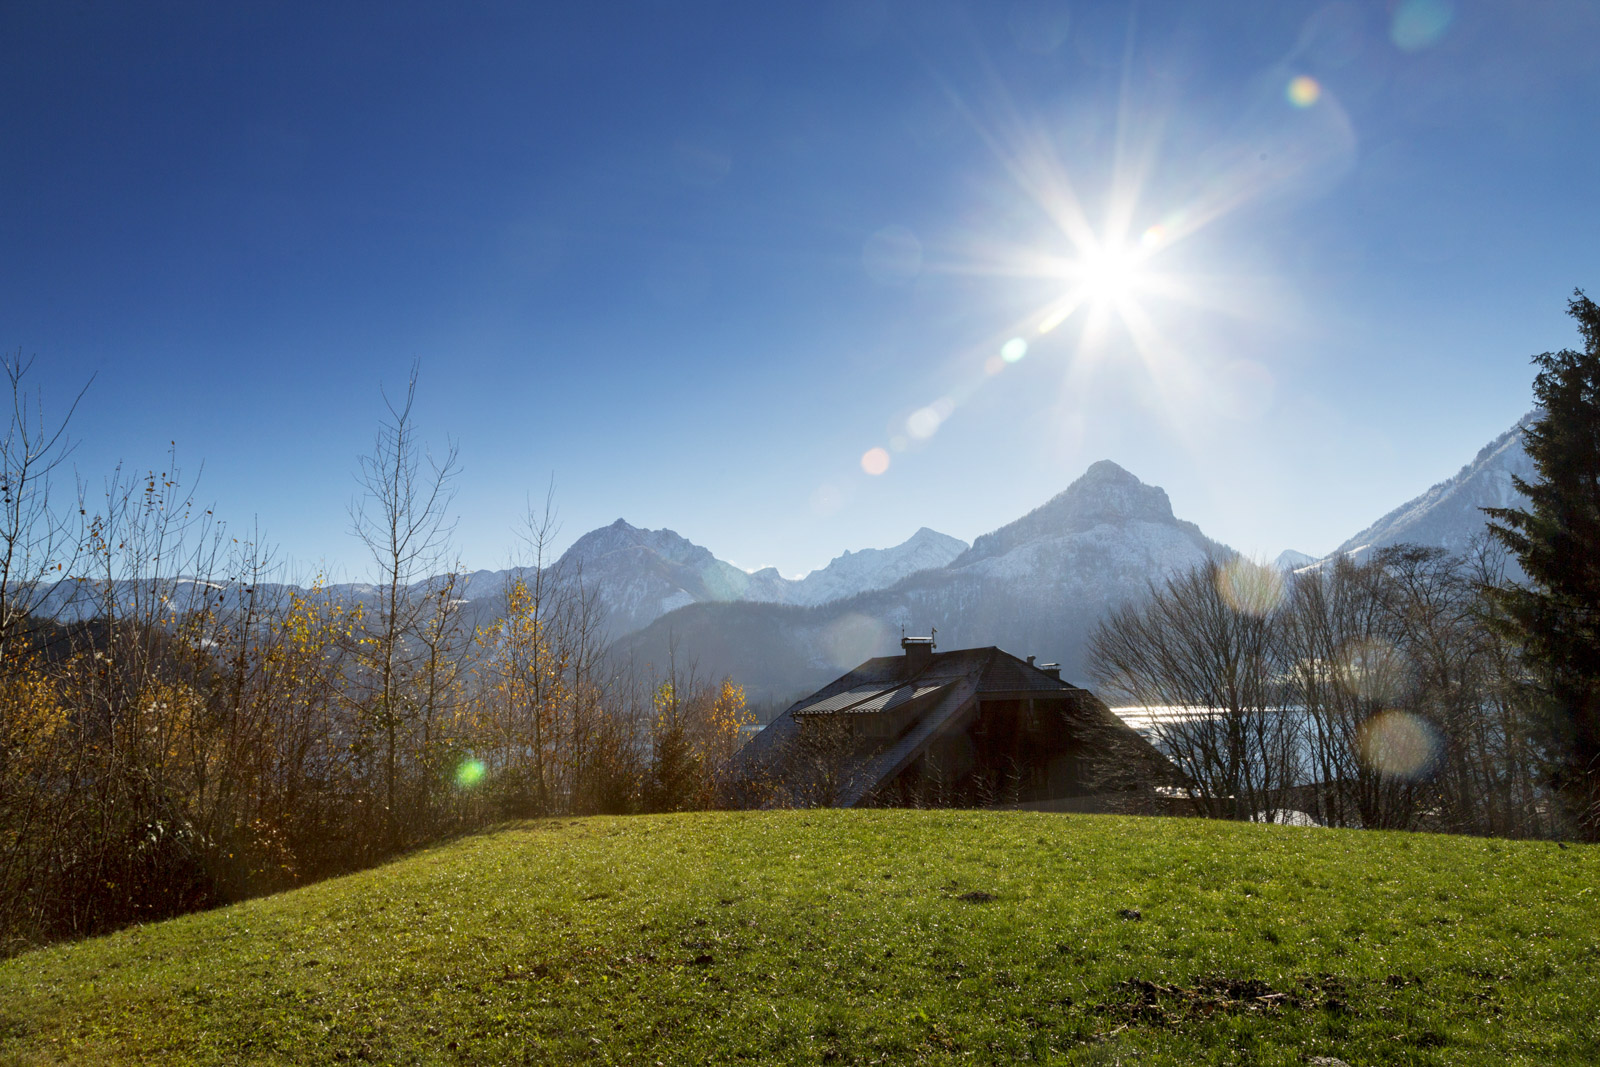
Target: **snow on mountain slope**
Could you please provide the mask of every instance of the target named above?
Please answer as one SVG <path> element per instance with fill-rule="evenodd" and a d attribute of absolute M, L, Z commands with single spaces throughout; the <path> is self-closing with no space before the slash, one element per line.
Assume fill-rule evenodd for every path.
<path fill-rule="evenodd" d="M 847 551 L 824 567 L 807 575 L 794 584 L 787 597 L 764 598 L 752 596 L 747 599 L 769 599 L 808 605 L 817 605 L 874 589 L 885 588 L 915 572 L 946 566 L 968 549 L 968 545 L 956 538 L 922 527 L 907 541 L 888 549 L 867 549 L 855 552 Z"/>
<path fill-rule="evenodd" d="M 556 581 L 572 585 L 580 582 L 600 599 L 608 629 L 617 635 L 641 628 L 668 611 L 696 602 L 740 599 L 749 583 L 750 576 L 673 531 L 640 529 L 619 518 L 615 523 L 582 535 L 556 562 L 549 572 Z"/>
<path fill-rule="evenodd" d="M 547 572 L 554 581 L 575 589 L 581 579 L 583 588 L 599 599 L 609 632 L 618 636 L 644 627 L 665 613 L 693 603 L 748 601 L 813 605 L 883 587 L 917 571 L 944 565 L 967 548 L 966 543 L 925 528 L 894 548 L 848 552 L 798 581 L 784 578 L 772 567 L 749 574 L 669 529 L 644 530 L 622 520 L 582 535 Z M 473 599 L 498 596 L 516 571 L 475 572 L 468 583 Z"/>
<path fill-rule="evenodd" d="M 1035 541 L 1057 539 L 1108 528 L 1138 530 L 1154 527 L 1177 528 L 1202 541 L 1206 540 L 1195 525 L 1175 519 L 1167 495 L 1161 488 L 1144 484 L 1139 479 L 1110 460 L 1096 461 L 1068 488 L 1028 514 L 992 532 L 978 537 L 969 551 L 954 561 L 953 567 L 969 566 L 986 559 L 1003 556 L 1018 546 Z"/>
<path fill-rule="evenodd" d="M 1486 525 L 1483 507 L 1519 507 L 1527 501 L 1511 482 L 1513 475 L 1532 481 L 1537 475 L 1522 442 L 1522 429 L 1538 416 L 1537 410 L 1523 417 L 1516 425 L 1490 442 L 1452 478 L 1438 484 L 1385 515 L 1340 545 L 1331 555 L 1354 552 L 1360 555 L 1372 549 L 1405 542 L 1441 547 L 1453 552 L 1463 552 Z"/>
<path fill-rule="evenodd" d="M 693 655 L 708 673 L 730 673 L 758 699 L 793 697 L 869 657 L 895 651 L 901 627 L 921 635 L 937 627 L 939 647 L 952 648 L 994 644 L 1020 655 L 1032 654 L 1062 663 L 1064 677 L 1082 679 L 1087 635 L 1107 609 L 1146 592 L 1149 582 L 1230 550 L 1205 537 L 1195 525 L 1175 518 L 1166 494 L 1110 462 L 1102 461 L 1049 502 L 1013 523 L 983 536 L 947 566 L 915 572 L 890 587 L 807 609 L 774 604 L 698 605 L 675 613 L 618 642 L 616 649 L 637 663 L 664 662 L 670 640 L 677 640 L 679 655 Z"/>
<path fill-rule="evenodd" d="M 1275 558 L 1272 565 L 1278 570 L 1284 572 L 1292 572 L 1319 562 L 1318 557 L 1292 549 L 1286 549 Z"/>

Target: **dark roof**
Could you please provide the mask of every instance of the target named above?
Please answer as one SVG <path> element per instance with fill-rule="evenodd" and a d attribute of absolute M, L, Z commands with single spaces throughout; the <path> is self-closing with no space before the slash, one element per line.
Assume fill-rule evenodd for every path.
<path fill-rule="evenodd" d="M 858 690 L 864 700 L 872 688 L 887 689 L 915 681 L 919 686 L 948 684 L 959 678 L 976 677 L 978 695 L 997 692 L 1064 693 L 1079 691 L 1075 687 L 994 646 L 932 653 L 925 668 L 914 675 L 908 675 L 908 658 L 902 655 L 873 658 L 792 706 L 790 710 L 800 713 L 814 713 L 839 709 L 820 706 L 845 693 Z"/>
<path fill-rule="evenodd" d="M 970 706 L 975 694 L 971 679 L 961 678 L 944 688 L 943 695 L 902 738 L 859 763 L 844 770 L 843 781 L 836 801 L 841 807 L 854 807 L 876 788 L 904 769 L 929 742 L 959 722 L 961 713 Z"/>
<path fill-rule="evenodd" d="M 1053 693 L 1064 695 L 1084 692 L 993 646 L 932 653 L 923 669 L 911 674 L 907 655 L 875 657 L 790 706 L 750 740 L 740 754 L 743 762 L 755 763 L 775 753 L 796 736 L 800 718 L 832 714 L 851 715 L 893 710 L 921 697 L 938 695 L 928 711 L 902 740 L 863 767 L 858 796 L 892 769 L 900 766 L 936 733 L 948 728 L 967 701 L 988 694 L 1026 693 L 1033 697 L 1047 698 Z"/>
<path fill-rule="evenodd" d="M 860 804 L 902 771 L 933 742 L 971 721 L 984 698 L 1042 700 L 1085 728 L 1111 731 L 1147 748 L 1152 759 L 1165 760 L 1090 693 L 994 646 L 939 653 L 878 657 L 869 660 L 785 710 L 745 745 L 738 758 L 748 769 L 781 764 L 790 745 L 799 737 L 801 719 L 832 716 L 853 716 L 900 709 L 917 702 L 905 732 L 882 747 L 857 753 L 838 768 L 832 802 L 845 806 Z M 913 669 L 912 660 L 922 663 L 921 669 Z"/>
<path fill-rule="evenodd" d="M 1021 691 L 1038 692 L 1071 691 L 1077 688 L 1042 670 L 995 648 L 996 655 L 985 668 L 979 688 L 980 694 L 997 690 L 1010 692 Z"/>

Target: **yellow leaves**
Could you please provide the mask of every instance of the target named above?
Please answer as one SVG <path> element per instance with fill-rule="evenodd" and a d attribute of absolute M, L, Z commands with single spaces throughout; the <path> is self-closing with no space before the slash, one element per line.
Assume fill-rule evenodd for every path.
<path fill-rule="evenodd" d="M 289 607 L 280 626 L 280 632 L 290 650 L 301 654 L 319 653 L 339 643 L 338 638 L 351 639 L 362 617 L 360 607 L 351 608 L 322 596 L 320 586 L 314 586 L 307 594 L 293 593 L 290 597 Z"/>
<path fill-rule="evenodd" d="M 206 725 L 206 702 L 203 695 L 186 684 L 148 676 L 134 698 L 132 711 L 115 723 L 120 750 L 126 753 L 140 752 L 137 765 L 169 773 L 183 771 L 192 774 L 204 772 L 213 761 L 213 750 L 217 745 Z"/>
<path fill-rule="evenodd" d="M 719 767 L 732 757 L 741 742 L 743 727 L 756 719 L 748 708 L 743 687 L 726 677 L 714 688 L 696 686 L 684 691 L 672 677 L 660 682 L 651 693 L 652 705 L 655 714 L 654 728 L 658 737 L 679 732 L 687 738 L 696 760 L 708 768 Z"/>
<path fill-rule="evenodd" d="M 720 684 L 717 694 L 712 701 L 708 717 L 707 757 L 718 762 L 729 759 L 737 749 L 741 741 L 743 727 L 755 722 L 755 715 L 748 710 L 744 689 L 729 677 L 725 677 Z"/>
<path fill-rule="evenodd" d="M 731 677 L 725 677 L 720 684 L 718 693 L 712 704 L 712 721 L 720 726 L 729 726 L 736 730 L 755 719 L 747 709 L 745 693 L 742 687 L 733 681 Z"/>
<path fill-rule="evenodd" d="M 20 763 L 12 769 L 28 772 L 34 769 L 47 757 L 54 740 L 70 726 L 70 715 L 53 681 L 46 675 L 38 661 L 31 657 L 13 659 L 0 667 L 0 748 L 9 754 L 10 759 Z"/>

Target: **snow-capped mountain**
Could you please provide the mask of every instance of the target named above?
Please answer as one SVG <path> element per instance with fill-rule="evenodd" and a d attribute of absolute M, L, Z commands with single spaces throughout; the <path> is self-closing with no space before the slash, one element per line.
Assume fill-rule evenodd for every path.
<path fill-rule="evenodd" d="M 826 566 L 789 585 L 780 595 L 746 597 L 752 600 L 766 600 L 806 605 L 818 605 L 873 589 L 885 588 L 914 573 L 947 565 L 968 549 L 967 543 L 923 526 L 905 542 L 891 548 L 848 551 L 834 559 Z"/>
<path fill-rule="evenodd" d="M 1440 547 L 1455 553 L 1467 550 L 1473 538 L 1482 534 L 1487 520 L 1481 509 L 1487 507 L 1521 507 L 1527 500 L 1512 484 L 1513 475 L 1532 481 L 1537 475 L 1522 442 L 1522 430 L 1540 414 L 1536 410 L 1523 417 L 1517 424 L 1485 446 L 1473 460 L 1452 477 L 1392 511 L 1341 544 L 1331 555 L 1354 553 L 1359 557 L 1370 550 L 1400 543 L 1412 543 Z"/>
<path fill-rule="evenodd" d="M 724 603 L 745 600 L 766 603 L 815 605 L 891 585 L 910 574 L 946 564 L 968 548 L 966 543 L 924 527 L 900 546 L 843 553 L 827 566 L 796 580 L 786 579 L 771 567 L 750 574 L 669 529 L 640 529 L 619 518 L 614 524 L 584 534 L 546 572 L 550 579 L 571 589 L 580 584 L 599 599 L 607 629 L 616 637 L 638 630 L 676 608 L 703 602 Z M 474 600 L 500 596 L 514 571 L 474 572 L 467 585 Z"/>
<path fill-rule="evenodd" d="M 1275 558 L 1272 564 L 1276 569 L 1282 572 L 1292 572 L 1319 562 L 1318 557 L 1292 549 L 1286 549 Z"/>
<path fill-rule="evenodd" d="M 1012 652 L 1061 662 L 1065 678 L 1083 678 L 1084 648 L 1090 630 L 1108 608 L 1144 593 L 1152 580 L 1231 550 L 1208 539 L 1194 524 L 1175 518 L 1165 491 L 1145 484 L 1113 462 L 1102 461 L 1039 509 L 976 540 L 971 548 L 944 566 L 911 574 L 889 587 L 810 608 L 779 604 L 697 604 L 668 614 L 639 633 L 620 639 L 615 649 L 636 664 L 664 664 L 669 644 L 676 642 L 679 657 L 691 656 L 709 673 L 731 672 L 757 700 L 793 696 L 869 657 L 896 651 L 901 629 L 924 635 L 936 627 L 941 648 L 997 644 Z"/>
<path fill-rule="evenodd" d="M 693 602 L 739 600 L 749 583 L 749 575 L 673 531 L 640 529 L 619 518 L 614 524 L 582 535 L 551 568 L 557 580 L 572 583 L 581 579 L 585 588 L 595 591 L 603 604 L 606 626 L 615 635 L 643 627 L 666 612 Z"/>
<path fill-rule="evenodd" d="M 1025 516 L 976 539 L 971 549 L 953 561 L 950 570 L 974 574 L 1035 576 L 1050 566 L 1087 571 L 1091 562 L 1099 575 L 1126 577 L 1137 571 L 1141 581 L 1149 575 L 1148 563 L 1179 556 L 1203 555 L 1217 546 L 1192 523 L 1176 519 L 1164 489 L 1147 485 L 1112 461 L 1103 460 L 1094 464 L 1064 491 Z"/>

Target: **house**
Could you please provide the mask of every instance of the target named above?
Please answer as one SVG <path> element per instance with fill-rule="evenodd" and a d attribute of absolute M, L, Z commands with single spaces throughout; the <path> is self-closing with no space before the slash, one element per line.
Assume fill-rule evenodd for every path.
<path fill-rule="evenodd" d="M 1112 800 L 1182 780 L 1174 765 L 1088 691 L 1062 681 L 1057 665 L 1024 661 L 994 646 L 938 652 L 931 637 L 902 638 L 903 655 L 873 658 L 786 709 L 748 742 L 737 759 L 736 776 L 743 799 L 751 803 L 808 803 L 838 806 L 1063 806 L 1092 810 L 1118 807 Z"/>

